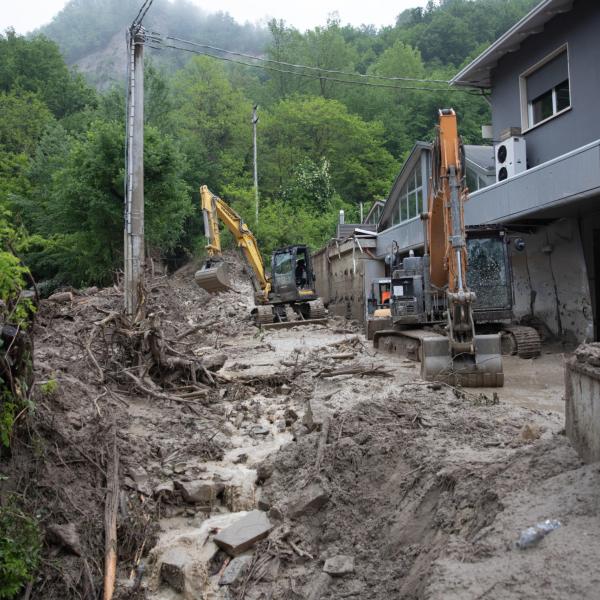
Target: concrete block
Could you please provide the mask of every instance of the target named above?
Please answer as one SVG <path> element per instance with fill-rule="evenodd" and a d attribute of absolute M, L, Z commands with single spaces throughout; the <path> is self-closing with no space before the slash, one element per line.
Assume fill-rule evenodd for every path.
<path fill-rule="evenodd" d="M 324 489 L 318 484 L 311 484 L 302 490 L 288 503 L 286 513 L 291 518 L 296 519 L 302 516 L 318 512 L 328 501 L 328 496 Z"/>
<path fill-rule="evenodd" d="M 265 513 L 261 511 L 255 510 L 248 513 L 215 536 L 214 541 L 218 547 L 225 551 L 231 556 L 238 556 L 253 546 L 255 543 L 268 536 L 273 527 Z"/>
<path fill-rule="evenodd" d="M 232 559 L 225 569 L 219 581 L 219 585 L 223 586 L 226 585 L 232 585 L 241 580 L 248 570 L 252 561 L 252 554 L 238 556 Z"/>
<path fill-rule="evenodd" d="M 225 488 L 224 483 L 202 480 L 197 481 L 185 482 L 176 482 L 176 487 L 181 490 L 182 496 L 185 501 L 191 504 L 199 504 L 208 505 L 214 503 Z"/>
<path fill-rule="evenodd" d="M 565 371 L 565 399 L 566 433 L 581 457 L 586 462 L 600 461 L 600 369 L 597 365 L 600 354 L 600 344 L 594 343 L 580 346 L 573 357 L 566 362 Z"/>
<path fill-rule="evenodd" d="M 346 555 L 337 555 L 326 560 L 323 569 L 324 572 L 334 576 L 338 576 L 354 572 L 354 557 Z"/>
<path fill-rule="evenodd" d="M 161 580 L 168 584 L 175 590 L 179 592 L 183 592 L 185 587 L 185 570 L 190 562 L 190 555 L 180 548 L 173 548 L 161 557 L 161 563 L 160 574 Z"/>

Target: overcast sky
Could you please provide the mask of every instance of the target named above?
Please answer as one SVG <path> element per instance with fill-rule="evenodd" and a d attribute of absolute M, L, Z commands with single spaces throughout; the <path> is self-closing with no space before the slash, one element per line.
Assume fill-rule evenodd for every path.
<path fill-rule="evenodd" d="M 238 21 L 261 21 L 271 17 L 282 18 L 288 23 L 302 30 L 325 24 L 328 15 L 334 12 L 338 13 L 342 23 L 360 24 L 389 25 L 394 23 L 396 16 L 406 8 L 425 5 L 427 0 L 256 0 L 190 0 L 208 12 L 222 11 L 228 12 Z M 55 14 L 59 12 L 68 0 L 0 0 L 0 32 L 11 26 L 19 33 L 25 33 L 49 22 Z"/>

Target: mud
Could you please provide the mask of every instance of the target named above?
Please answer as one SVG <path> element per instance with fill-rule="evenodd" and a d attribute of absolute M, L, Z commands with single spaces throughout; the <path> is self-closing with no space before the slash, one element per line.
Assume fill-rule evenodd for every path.
<path fill-rule="evenodd" d="M 251 288 L 239 260 L 228 257 L 235 289 L 215 297 L 207 294 L 193 283 L 194 264 L 171 277 L 152 278 L 148 291 L 152 319 L 161 324 L 160 337 L 175 357 L 217 365 L 202 383 L 153 374 L 162 387 L 145 390 L 125 379 L 119 354 L 93 340 L 96 324 L 119 309 L 123 298 L 118 287 L 76 294 L 71 303 L 43 302 L 36 326 L 36 412 L 22 416 L 9 456 L 0 461 L 2 497 L 17 494 L 28 511 L 38 515 L 44 530 L 68 524 L 81 540 L 80 557 L 48 538 L 44 545 L 44 561 L 34 583 L 31 598 L 97 598 L 102 586 L 105 468 L 109 430 L 115 422 L 120 459 L 119 562 L 117 597 L 156 600 L 403 598 L 593 598 L 597 585 L 600 473 L 594 465 L 584 467 L 564 435 L 562 355 L 552 351 L 535 360 L 505 359 L 506 385 L 503 389 L 464 391 L 420 381 L 415 363 L 377 353 L 352 323 L 331 319 L 328 325 L 261 332 L 250 323 Z M 219 585 L 230 558 L 213 543 L 215 534 L 256 507 L 266 512 L 274 527 L 269 537 L 248 550 L 247 568 L 229 585 Z M 531 549 L 515 548 L 520 531 L 546 518 L 559 519 L 563 525 Z M 322 573 L 326 560 L 329 565 L 344 565 L 334 577 Z M 50 380 L 58 383 L 55 391 L 43 386 Z M 348 374 L 332 376 L 340 368 Z"/>

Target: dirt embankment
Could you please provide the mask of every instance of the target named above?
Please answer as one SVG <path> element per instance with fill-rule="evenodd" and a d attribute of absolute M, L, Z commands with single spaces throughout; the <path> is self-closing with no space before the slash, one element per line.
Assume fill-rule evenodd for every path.
<path fill-rule="evenodd" d="M 229 599 L 454 598 L 592 598 L 597 587 L 595 561 L 600 549 L 598 523 L 600 475 L 596 466 L 583 467 L 562 432 L 561 414 L 518 407 L 506 399 L 419 382 L 413 363 L 374 354 L 370 345 L 346 323 L 260 333 L 248 320 L 252 294 L 239 262 L 231 260 L 236 290 L 211 298 L 194 284 L 191 270 L 152 280 L 148 288 L 150 312 L 143 324 L 135 326 L 118 316 L 123 299 L 119 289 L 89 290 L 62 303 L 44 302 L 36 326 L 36 412 L 21 419 L 10 459 L 2 461 L 1 495 L 17 494 L 32 513 L 38 515 L 45 534 L 43 563 L 32 587 L 32 598 L 97 598 L 102 587 L 104 552 L 104 517 L 109 459 L 115 434 L 119 458 L 117 597 L 154 600 Z M 269 527 L 238 556 L 217 538 L 244 518 L 265 518 Z M 559 519 L 563 525 L 529 550 L 514 548 L 521 530 L 546 518 Z"/>

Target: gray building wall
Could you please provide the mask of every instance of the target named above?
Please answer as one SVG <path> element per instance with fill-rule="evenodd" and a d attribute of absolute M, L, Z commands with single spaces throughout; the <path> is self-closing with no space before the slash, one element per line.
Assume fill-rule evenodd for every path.
<path fill-rule="evenodd" d="M 553 334 L 569 341 L 578 342 L 593 338 L 593 319 L 587 268 L 584 256 L 578 218 L 571 217 L 560 219 L 529 234 L 513 233 L 513 237 L 521 237 L 525 242 L 525 249 L 521 252 L 512 249 L 511 253 L 514 299 L 513 313 L 517 320 L 531 316 L 542 320 Z"/>
<path fill-rule="evenodd" d="M 498 140 L 503 129 L 510 127 L 521 127 L 521 113 L 519 76 L 563 44 L 568 43 L 571 96 L 571 110 L 525 133 L 528 167 L 532 167 L 600 138 L 600 121 L 597 117 L 600 88 L 600 2 L 593 0 L 575 0 L 572 11 L 557 16 L 548 22 L 541 33 L 525 38 L 518 50 L 502 58 L 493 73 L 492 112 L 494 139 Z"/>
<path fill-rule="evenodd" d="M 384 261 L 374 259 L 375 239 L 360 239 L 360 245 L 353 238 L 341 243 L 331 243 L 321 249 L 313 255 L 313 266 L 316 276 L 316 291 L 327 307 L 330 314 L 356 320 L 361 323 L 365 322 L 367 306 L 366 300 L 370 292 L 372 279 L 384 276 Z"/>

